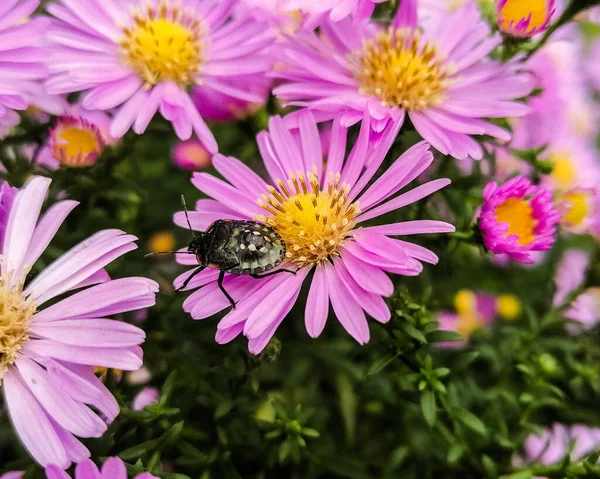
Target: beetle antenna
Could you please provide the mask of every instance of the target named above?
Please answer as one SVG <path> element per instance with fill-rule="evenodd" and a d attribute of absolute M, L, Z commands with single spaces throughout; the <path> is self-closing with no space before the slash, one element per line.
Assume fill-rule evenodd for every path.
<path fill-rule="evenodd" d="M 179 251 L 176 250 L 172 251 L 167 251 L 155 252 L 144 255 L 144 258 L 146 258 L 160 255 L 173 254 L 194 254 L 194 253 L 187 251 Z"/>
<path fill-rule="evenodd" d="M 189 218 L 188 211 L 184 195 L 182 193 L 181 198 L 181 199 L 184 210 L 185 215 L 190 232 L 191 232 L 192 238 L 194 238 L 196 237 L 194 232 L 191 226 L 190 220 Z"/>

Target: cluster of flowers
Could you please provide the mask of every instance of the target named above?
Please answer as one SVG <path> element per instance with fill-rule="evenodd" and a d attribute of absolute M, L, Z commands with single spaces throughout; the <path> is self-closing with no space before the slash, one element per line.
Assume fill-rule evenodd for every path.
<path fill-rule="evenodd" d="M 475 1 L 457 2 L 402 0 L 394 20 L 385 25 L 370 18 L 379 0 L 149 0 L 56 0 L 47 3 L 43 13 L 35 14 L 39 0 L 5 0 L 0 6 L 0 137 L 21 121 L 16 111 L 23 110 L 36 122 L 51 114 L 58 117 L 43 148 L 32 159 L 49 168 L 91 166 L 106 147 L 115 144 L 130 130 L 142 135 L 158 111 L 172 126 L 182 142 L 174 153 L 177 164 L 195 170 L 211 162 L 224 179 L 196 172 L 191 182 L 210 199 L 200 199 L 188 216 L 192 230 L 204 231 L 216 220 L 251 220 L 266 224 L 280 236 L 286 245 L 284 266 L 296 273 L 257 278 L 244 275 L 221 276 L 212 268 L 196 274 L 197 258 L 180 255 L 178 261 L 195 267 L 175 280 L 175 287 L 194 291 L 183 304 L 194 319 L 204 319 L 228 308 L 231 301 L 221 292 L 224 287 L 238 307 L 226 313 L 217 326 L 216 341 L 225 344 L 243 333 L 253 354 L 261 353 L 295 303 L 305 280 L 310 284 L 305 310 L 306 331 L 313 338 L 322 334 L 331 306 L 343 328 L 361 345 L 369 341 L 368 315 L 383 324 L 392 316 L 384 299 L 394 292 L 388 273 L 413 277 L 439 258 L 430 250 L 395 237 L 407 235 L 454 232 L 452 224 L 427 219 L 363 227 L 363 223 L 418 201 L 449 185 L 449 179 L 434 179 L 403 193 L 399 192 L 431 166 L 436 151 L 462 161 L 466 170 L 473 161 L 494 156 L 499 182 L 486 186 L 477 222 L 486 249 L 522 263 L 534 261 L 533 253 L 549 250 L 561 221 L 567 231 L 600 234 L 599 165 L 590 141 L 594 132 L 583 75 L 574 68 L 583 48 L 566 33 L 527 60 L 518 56 L 504 63 L 494 58 L 504 38 L 487 23 Z M 20 191 L 4 184 L 0 193 L 0 376 L 13 425 L 32 456 L 47 469 L 48 478 L 69 477 L 62 471 L 77 462 L 76 478 L 127 477 L 122 461 L 109 459 L 100 472 L 88 459 L 91 454 L 77 438 L 100 437 L 119 412 L 117 402 L 90 368 L 140 369 L 144 331 L 110 316 L 153 306 L 158 285 L 147 278 L 111 279 L 103 268 L 135 247 L 136 238 L 118 230 L 101 231 L 67 252 L 26 284 L 27 275 L 77 202 L 59 201 L 41 215 L 50 180 L 35 176 Z M 206 121 L 232 121 L 263 105 L 271 91 L 285 106 L 298 107 L 292 114 L 270 118 L 268 130 L 256 136 L 268 180 L 234 158 L 222 156 Z M 500 0 L 497 5 L 498 27 L 507 36 L 528 38 L 546 29 L 554 12 L 553 1 Z M 382 164 L 403 125 L 409 121 L 423 140 L 404 153 L 379 175 Z M 528 176 L 531 168 L 516 157 L 514 152 L 543 148 L 542 159 L 554 167 L 537 185 Z M 465 335 L 486 318 L 472 295 L 459 301 Z M 517 316 L 519 303 L 510 298 L 492 300 L 500 315 Z M 348 128 L 357 125 L 358 136 L 347 155 Z M 175 223 L 186 228 L 189 220 L 183 212 L 175 214 Z M 156 391 L 148 391 L 140 405 L 156 399 Z M 72 93 L 81 94 L 76 105 L 65 100 Z M 600 83 L 600 73 L 592 69 L 588 75 Z"/>

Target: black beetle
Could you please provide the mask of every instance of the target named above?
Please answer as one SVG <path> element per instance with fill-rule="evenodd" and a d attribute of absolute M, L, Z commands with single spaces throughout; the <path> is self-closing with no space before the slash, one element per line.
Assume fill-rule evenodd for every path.
<path fill-rule="evenodd" d="M 192 237 L 191 241 L 186 252 L 176 251 L 168 251 L 148 254 L 146 257 L 159 254 L 182 253 L 195 255 L 199 265 L 176 291 L 184 289 L 195 276 L 208 267 L 219 270 L 218 285 L 220 289 L 235 309 L 235 302 L 222 285 L 226 273 L 241 275 L 248 275 L 254 278 L 262 278 L 284 272 L 295 274 L 295 271 L 283 269 L 272 271 L 283 262 L 286 256 L 286 245 L 282 238 L 272 227 L 258 222 L 246 220 L 217 220 L 208 227 L 206 231 L 196 235 L 191 226 L 184 197 L 182 195 L 182 202 L 186 218 Z"/>

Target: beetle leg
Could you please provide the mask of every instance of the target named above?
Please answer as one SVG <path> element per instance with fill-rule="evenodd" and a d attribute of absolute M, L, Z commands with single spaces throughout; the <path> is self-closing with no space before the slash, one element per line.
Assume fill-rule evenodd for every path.
<path fill-rule="evenodd" d="M 205 266 L 200 266 L 192 272 L 192 273 L 177 290 L 175 290 L 176 293 L 180 291 L 185 288 L 194 277 L 201 272 L 207 267 Z"/>
<path fill-rule="evenodd" d="M 284 273 L 285 272 L 290 273 L 295 275 L 296 271 L 289 270 L 285 269 L 280 269 L 282 270 L 271 271 L 263 274 L 259 274 L 255 273 L 250 275 L 252 277 L 256 279 L 264 278 L 270 276 L 280 273 Z"/>
<path fill-rule="evenodd" d="M 225 289 L 223 283 L 225 275 L 225 271 L 220 271 L 218 279 L 218 286 L 225 296 L 229 301 L 230 302 L 233 309 L 237 308 L 236 307 L 236 304 L 232 297 L 231 297 Z"/>

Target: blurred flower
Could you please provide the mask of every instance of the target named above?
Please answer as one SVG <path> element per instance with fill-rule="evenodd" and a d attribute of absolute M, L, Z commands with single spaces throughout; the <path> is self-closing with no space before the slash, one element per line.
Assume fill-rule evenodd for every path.
<path fill-rule="evenodd" d="M 421 261 L 437 263 L 437 256 L 425 248 L 389 237 L 413 234 L 451 232 L 455 229 L 447 223 L 423 220 L 359 228 L 359 224 L 422 199 L 449 184 L 449 180 L 437 179 L 391 199 L 434 161 L 428 143 L 421 142 L 402 155 L 378 180 L 369 185 L 397 135 L 399 125 L 385 133 L 376 148 L 369 148 L 370 118 L 364 118 L 359 136 L 349 156 L 345 159 L 347 133 L 338 120 L 334 121 L 328 158 L 325 166 L 316 121 L 308 110 L 297 115 L 299 134 L 295 140 L 280 117 L 271 117 L 269 131 L 259 133 L 257 140 L 270 179 L 270 185 L 237 159 L 217 155 L 214 159 L 214 167 L 226 178 L 226 182 L 204 173 L 195 173 L 192 182 L 198 189 L 215 199 L 200 199 L 190 217 L 192 228 L 202 232 L 217 219 L 253 220 L 266 223 L 277 231 L 287 246 L 285 268 L 297 268 L 297 275 L 279 274 L 259 279 L 243 275 L 226 275 L 223 285 L 238 305 L 219 322 L 216 340 L 220 343 L 229 342 L 241 333 L 248 337 L 250 351 L 256 355 L 264 348 L 297 300 L 304 280 L 314 270 L 305 311 L 306 330 L 311 337 L 318 337 L 324 328 L 330 301 L 338 319 L 352 337 L 362 344 L 369 340 L 369 330 L 365 312 L 381 323 L 390 320 L 390 312 L 383 298 L 392 294 L 395 287 L 384 271 L 404 275 L 418 275 L 422 269 Z M 231 305 L 217 285 L 219 271 L 209 268 L 194 277 L 186 289 L 202 288 L 189 296 L 184 303 L 184 308 L 195 320 L 209 317 Z M 193 271 L 188 271 L 175 280 L 175 287 L 180 287 Z M 176 224 L 187 227 L 183 212 L 175 215 Z M 197 265 L 194 257 L 180 257 L 181 264 Z"/>
<path fill-rule="evenodd" d="M 151 372 L 144 366 L 137 371 L 133 371 L 127 374 L 126 379 L 127 384 L 134 385 L 139 385 L 148 383 L 152 377 Z"/>
<path fill-rule="evenodd" d="M 253 16 L 257 21 L 266 22 L 273 26 L 279 33 L 282 38 L 287 34 L 293 34 L 296 30 L 302 26 L 302 17 L 298 11 L 284 11 L 283 8 L 288 0 L 241 0 L 236 9 L 236 15 L 245 16 Z"/>
<path fill-rule="evenodd" d="M 48 19 L 40 17 L 29 19 L 30 15 L 34 13 L 40 2 L 36 0 L 15 0 L 0 2 L 0 34 L 2 38 L 0 42 L 0 67 L 2 71 L 0 78 L 0 139 L 7 135 L 9 129 L 18 124 L 20 119 L 15 110 L 24 110 L 28 107 L 29 99 L 29 92 L 37 80 L 47 77 L 47 69 L 42 59 L 47 55 L 42 44 L 49 23 Z"/>
<path fill-rule="evenodd" d="M 166 251 L 170 251 L 174 249 L 176 245 L 176 241 L 174 235 L 167 231 L 163 231 L 152 234 L 148 242 L 148 252 L 154 253 Z"/>
<path fill-rule="evenodd" d="M 494 182 L 488 183 L 483 192 L 483 203 L 479 217 L 479 228 L 482 234 L 485 247 L 496 254 L 505 254 L 512 259 L 525 263 L 532 263 L 530 253 L 534 251 L 544 251 L 550 249 L 555 240 L 556 225 L 560 218 L 560 213 L 553 204 L 551 192 L 534 185 L 525 177 L 518 176 L 499 186 Z"/>
<path fill-rule="evenodd" d="M 581 286 L 585 279 L 585 274 L 588 267 L 590 259 L 589 254 L 580 250 L 573 249 L 565 251 L 561 260 L 557 268 L 554 280 L 556 288 L 552 303 L 555 307 L 564 304 L 569 294 Z"/>
<path fill-rule="evenodd" d="M 127 278 L 111 280 L 103 268 L 115 259 L 136 248 L 135 237 L 114 229 L 101 231 L 76 246 L 47 267 L 25 286 L 26 275 L 49 244 L 65 218 L 78 203 L 68 200 L 57 203 L 40 218 L 40 213 L 50 182 L 48 178 L 34 177 L 16 195 L 10 208 L 0 208 L 0 224 L 6 224 L 0 264 L 0 302 L 2 313 L 0 324 L 0 373 L 7 409 L 17 433 L 32 456 L 42 465 L 56 464 L 63 468 L 89 457 L 89 452 L 75 437 L 100 437 L 120 411 L 116 400 L 93 373 L 90 367 L 95 366 L 134 370 L 142 366 L 140 345 L 144 340 L 145 333 L 136 327 L 117 320 L 83 318 L 104 318 L 119 313 L 153 305 L 158 284 L 145 278 Z M 57 301 L 58 297 L 76 290 L 72 295 Z M 50 301 L 51 306 L 40 307 Z M 3 187 L 2 204 L 6 191 Z"/>
<path fill-rule="evenodd" d="M 543 430 L 540 435 L 531 434 L 525 441 L 525 457 L 520 460 L 526 463 L 533 462 L 540 463 L 544 465 L 551 465 L 560 462 L 569 451 L 570 443 L 575 442 L 571 454 L 571 460 L 577 461 L 600 445 L 600 429 L 581 425 L 566 426 L 561 424 L 554 424 L 552 428 Z"/>
<path fill-rule="evenodd" d="M 118 108 L 111 127 L 111 135 L 121 138 L 131 126 L 137 134 L 142 134 L 157 111 L 170 121 L 179 137 L 186 141 L 194 132 L 211 153 L 218 151 L 216 142 L 186 90 L 200 83 L 233 98 L 261 104 L 265 98 L 245 88 L 244 79 L 257 74 L 264 74 L 272 66 L 272 59 L 264 53 L 274 37 L 268 25 L 259 23 L 250 18 L 231 20 L 230 15 L 236 2 L 232 0 L 159 0 L 144 6 L 135 0 L 123 0 L 118 5 L 98 0 L 90 0 L 84 5 L 78 2 L 50 3 L 46 10 L 57 17 L 48 38 L 57 44 L 53 47 L 54 58 L 50 66 L 51 77 L 46 83 L 47 90 L 54 94 L 84 91 L 83 106 L 89 109 L 109 110 Z M 233 79 L 241 79 L 237 87 L 231 83 Z"/>
<path fill-rule="evenodd" d="M 587 70 L 587 74 L 589 79 L 590 79 L 595 90 L 600 91 L 600 64 L 597 60 L 600 56 L 600 38 L 597 38 L 592 44 L 589 50 L 587 57 L 587 61 L 584 63 Z M 600 6 L 598 9 L 600 13 Z"/>
<path fill-rule="evenodd" d="M 76 466 L 73 479 L 127 479 L 128 477 L 126 466 L 120 458 L 116 457 L 111 457 L 106 460 L 100 470 L 91 460 L 85 460 Z M 46 475 L 47 479 L 71 479 L 71 476 L 55 465 L 52 465 L 46 468 Z M 155 476 L 147 472 L 138 474 L 132 479 L 159 479 Z"/>
<path fill-rule="evenodd" d="M 132 403 L 132 409 L 135 411 L 140 411 L 144 409 L 147 405 L 158 403 L 159 393 L 158 389 L 151 387 L 144 388 L 137 394 Z"/>
<path fill-rule="evenodd" d="M 561 223 L 562 228 L 567 231 L 578 234 L 590 234 L 600 238 L 600 186 L 593 188 L 576 188 L 560 195 L 557 199 L 557 205 L 562 214 Z"/>
<path fill-rule="evenodd" d="M 332 22 L 337 22 L 351 16 L 355 22 L 360 22 L 369 18 L 372 14 L 377 3 L 382 3 L 388 0 L 322 0 L 318 1 L 312 0 L 283 0 L 282 10 L 287 11 L 299 11 L 306 16 L 305 28 L 312 29 L 320 25 L 324 20 L 328 20 Z"/>
<path fill-rule="evenodd" d="M 201 170 L 210 167 L 212 156 L 200 142 L 196 140 L 187 140 L 177 143 L 172 150 L 172 157 L 174 164 L 180 168 L 190 170 Z"/>
<path fill-rule="evenodd" d="M 554 12 L 554 0 L 496 0 L 497 6 L 498 25 L 501 31 L 511 36 L 527 38 L 544 31 L 547 27 Z"/>
<path fill-rule="evenodd" d="M 0 475 L 0 479 L 22 479 L 24 475 L 24 472 L 22 471 L 17 471 L 13 472 L 10 472 L 6 473 L 1 476 Z"/>
<path fill-rule="evenodd" d="M 438 312 L 439 322 L 439 329 L 459 332 L 466 339 L 476 330 L 491 324 L 497 315 L 508 320 L 516 319 L 521 313 L 522 308 L 519 299 L 512 295 L 506 294 L 496 297 L 490 294 L 463 289 L 458 292 L 454 299 L 455 313 L 449 312 Z M 448 347 L 457 347 L 465 344 L 465 342 L 447 342 L 440 345 Z"/>
<path fill-rule="evenodd" d="M 580 250 L 566 250 L 557 268 L 554 279 L 556 290 L 553 300 L 553 306 L 557 307 L 565 304 L 569 296 L 584 284 L 586 272 L 590 263 L 590 258 L 588 253 Z M 600 288 L 594 287 L 587 289 L 582 293 L 576 297 L 569 307 L 564 313 L 564 317 L 581 322 L 585 327 L 590 328 L 600 321 Z"/>
<path fill-rule="evenodd" d="M 413 1 L 403 1 L 392 27 L 381 29 L 375 23 L 355 25 L 348 20 L 336 23 L 323 23 L 321 35 L 308 31 L 291 39 L 288 43 L 274 46 L 273 52 L 286 66 L 273 74 L 284 81 L 273 90 L 276 96 L 289 104 L 313 109 L 321 121 L 342 114 L 342 126 L 354 125 L 367 114 L 371 121 L 372 139 L 376 142 L 390 123 L 402 124 L 407 114 L 420 135 L 440 152 L 462 159 L 467 158 L 482 159 L 484 149 L 470 136 L 486 134 L 507 141 L 511 138 L 509 132 L 480 118 L 521 116 L 529 112 L 528 107 L 512 100 L 528 95 L 532 88 L 531 75 L 516 71 L 515 65 L 503 65 L 486 57 L 501 41 L 500 35 L 490 35 L 490 29 L 473 3 L 466 3 L 444 20 L 422 32 L 416 30 L 416 11 L 409 9 Z"/>

